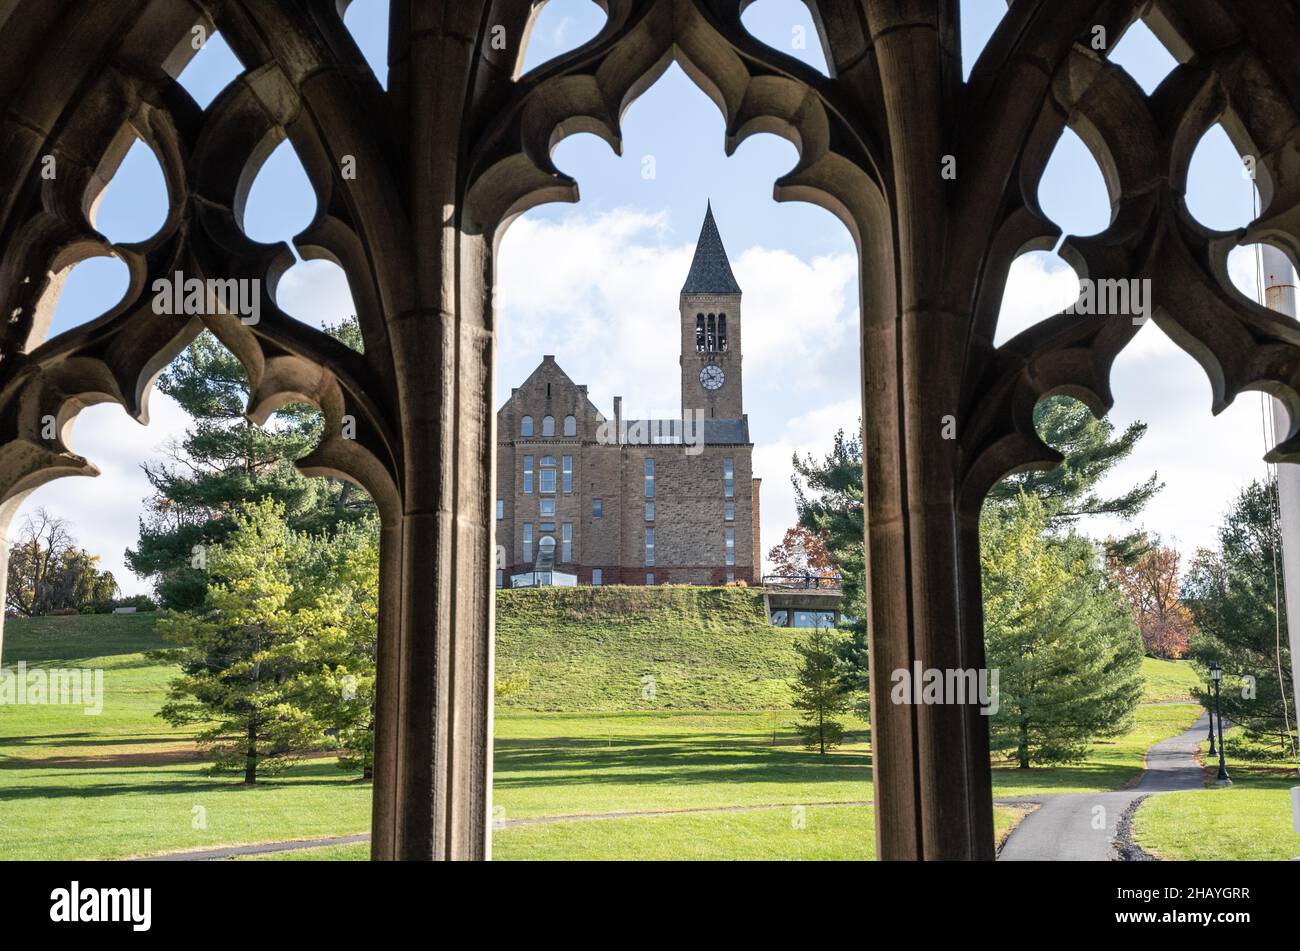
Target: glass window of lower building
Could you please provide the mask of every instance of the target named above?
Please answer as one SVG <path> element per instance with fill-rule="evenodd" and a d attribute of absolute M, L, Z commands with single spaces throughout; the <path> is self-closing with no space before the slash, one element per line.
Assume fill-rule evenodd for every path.
<path fill-rule="evenodd" d="M 567 563 L 572 561 L 572 531 L 573 527 L 572 523 L 563 523 L 561 527 L 562 533 L 561 541 L 562 545 L 561 561 Z"/>
<path fill-rule="evenodd" d="M 729 527 L 725 529 L 725 564 L 731 566 L 735 566 L 735 547 L 734 528 Z"/>
<path fill-rule="evenodd" d="M 835 624 L 835 611 L 807 611 L 795 610 L 793 614 L 791 626 L 797 628 L 833 628 Z"/>
<path fill-rule="evenodd" d="M 603 583 L 603 570 L 599 568 L 594 568 L 592 571 L 592 586 L 601 586 Z"/>

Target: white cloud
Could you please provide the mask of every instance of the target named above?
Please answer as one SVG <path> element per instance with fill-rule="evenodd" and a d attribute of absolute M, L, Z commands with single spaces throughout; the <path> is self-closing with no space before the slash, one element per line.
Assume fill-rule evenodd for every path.
<path fill-rule="evenodd" d="M 138 540 L 138 520 L 143 509 L 143 501 L 153 492 L 139 465 L 155 455 L 156 449 L 184 433 L 190 418 L 175 401 L 155 390 L 149 395 L 150 422 L 147 428 L 139 425 L 115 404 L 101 404 L 84 409 L 74 422 L 69 442 L 71 449 L 98 467 L 102 473 L 96 478 L 66 477 L 48 483 L 29 495 L 13 519 L 11 533 L 17 531 L 27 513 L 41 506 L 70 522 L 78 545 L 100 557 L 101 567 L 112 572 L 125 594 L 148 593 L 151 585 L 135 577 L 126 566 L 123 553 Z"/>

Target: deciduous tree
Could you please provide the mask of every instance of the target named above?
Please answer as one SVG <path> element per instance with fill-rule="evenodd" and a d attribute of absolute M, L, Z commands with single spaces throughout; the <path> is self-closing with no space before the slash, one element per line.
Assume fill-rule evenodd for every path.
<path fill-rule="evenodd" d="M 1175 548 L 1161 546 L 1158 539 L 1150 540 L 1144 538 L 1144 552 L 1131 562 L 1115 556 L 1108 558 L 1109 565 L 1132 610 L 1135 621 L 1142 635 L 1144 647 L 1148 655 L 1166 659 L 1179 659 L 1189 652 L 1193 625 L 1191 612 L 1181 599 L 1179 576 L 1180 556 Z"/>
<path fill-rule="evenodd" d="M 9 551 L 6 605 L 9 610 L 24 616 L 46 615 L 53 611 L 79 610 L 87 605 L 113 598 L 119 590 L 112 573 L 98 568 L 99 557 L 78 548 L 67 520 L 54 516 L 43 508 L 39 508 L 24 519 Z"/>

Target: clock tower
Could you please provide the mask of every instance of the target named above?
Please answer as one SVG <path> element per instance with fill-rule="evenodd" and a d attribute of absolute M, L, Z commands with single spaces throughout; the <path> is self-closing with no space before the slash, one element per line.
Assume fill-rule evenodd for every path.
<path fill-rule="evenodd" d="M 681 343 L 681 384 L 683 417 L 695 410 L 702 410 L 706 419 L 739 419 L 743 414 L 741 379 L 741 291 L 736 281 L 718 231 L 710 205 L 707 209 L 690 270 L 680 295 Z"/>

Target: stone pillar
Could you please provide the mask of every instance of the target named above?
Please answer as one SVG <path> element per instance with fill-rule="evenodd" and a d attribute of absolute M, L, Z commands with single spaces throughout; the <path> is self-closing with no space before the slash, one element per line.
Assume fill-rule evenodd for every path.
<path fill-rule="evenodd" d="M 465 93 L 477 67 L 475 7 L 409 2 L 392 5 L 394 47 L 401 51 L 390 72 L 392 95 L 409 111 L 408 188 L 414 247 L 414 307 L 389 317 L 403 449 L 400 517 L 384 528 L 383 636 L 377 704 L 379 712 L 372 857 L 376 859 L 488 859 L 492 756 L 493 502 L 495 475 L 495 415 L 492 409 L 494 337 L 490 324 L 491 232 L 495 229 L 468 220 L 458 168 Z"/>
<path fill-rule="evenodd" d="M 958 413 L 970 322 L 969 297 L 947 299 L 950 248 L 935 236 L 951 233 L 954 223 L 942 172 L 943 158 L 951 149 L 944 117 L 951 114 L 954 77 L 961 76 L 952 19 L 937 16 L 932 6 L 910 0 L 870 5 L 869 26 L 885 89 L 893 197 L 888 213 L 894 238 L 893 259 L 883 237 L 861 242 L 862 270 L 864 473 L 875 819 L 878 858 L 912 860 L 993 859 L 994 851 L 987 723 L 975 704 L 898 704 L 891 701 L 892 673 L 921 669 L 960 670 L 983 667 L 982 626 L 979 616 L 978 512 L 958 511 L 958 442 L 942 438 L 943 416 Z"/>

